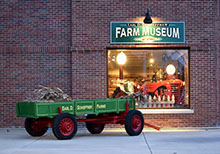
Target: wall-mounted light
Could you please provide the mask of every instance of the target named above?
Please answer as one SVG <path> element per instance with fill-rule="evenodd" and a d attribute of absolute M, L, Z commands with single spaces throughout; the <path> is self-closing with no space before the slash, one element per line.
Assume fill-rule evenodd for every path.
<path fill-rule="evenodd" d="M 147 9 L 146 17 L 145 18 L 143 22 L 146 24 L 151 24 L 153 22 L 151 18 L 149 13 L 149 9 Z"/>

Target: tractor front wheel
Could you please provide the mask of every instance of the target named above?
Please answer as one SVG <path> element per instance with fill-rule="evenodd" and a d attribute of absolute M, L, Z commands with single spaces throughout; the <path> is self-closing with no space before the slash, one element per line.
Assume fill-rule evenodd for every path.
<path fill-rule="evenodd" d="M 128 112 L 125 119 L 125 127 L 126 131 L 130 136 L 134 136 L 138 135 L 142 132 L 144 125 L 144 120 L 143 116 L 141 112 L 137 110 L 132 110 Z"/>
<path fill-rule="evenodd" d="M 25 123 L 25 128 L 28 133 L 29 134 L 34 137 L 38 137 L 43 135 L 47 132 L 48 128 L 49 127 L 41 127 L 39 123 L 41 121 L 38 119 L 30 118 L 26 118 Z"/>
<path fill-rule="evenodd" d="M 77 130 L 77 122 L 73 115 L 72 115 L 68 113 L 62 113 L 55 117 L 55 119 L 53 121 L 53 125 L 52 129 L 54 134 L 56 138 L 62 140 L 67 139 L 71 139 L 76 134 Z"/>

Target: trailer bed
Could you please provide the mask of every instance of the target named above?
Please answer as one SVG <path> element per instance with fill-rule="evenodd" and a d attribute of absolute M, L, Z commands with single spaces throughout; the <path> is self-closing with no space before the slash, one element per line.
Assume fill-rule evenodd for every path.
<path fill-rule="evenodd" d="M 21 117 L 36 118 L 45 117 L 52 118 L 58 115 L 59 115 L 60 112 L 65 113 L 69 113 L 75 116 L 78 116 L 84 114 L 91 114 L 98 115 L 102 113 L 118 113 L 122 112 L 126 110 L 126 102 L 130 103 L 129 104 L 129 110 L 135 110 L 135 105 L 134 100 L 130 99 L 91 99 L 87 100 L 75 100 L 71 102 L 21 102 L 17 103 L 16 109 L 17 111 L 17 117 Z M 57 110 L 60 109 L 61 111 Z"/>

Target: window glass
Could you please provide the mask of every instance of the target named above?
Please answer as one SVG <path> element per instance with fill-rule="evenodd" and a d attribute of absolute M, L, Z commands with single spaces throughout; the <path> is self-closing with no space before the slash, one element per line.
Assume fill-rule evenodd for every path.
<path fill-rule="evenodd" d="M 188 55 L 188 50 L 184 49 L 178 49 L 138 50 L 132 50 L 118 49 L 116 50 L 108 50 L 108 94 L 110 98 L 116 98 L 128 96 L 131 97 L 132 96 L 136 98 L 136 104 L 137 108 L 189 108 L 189 78 Z"/>

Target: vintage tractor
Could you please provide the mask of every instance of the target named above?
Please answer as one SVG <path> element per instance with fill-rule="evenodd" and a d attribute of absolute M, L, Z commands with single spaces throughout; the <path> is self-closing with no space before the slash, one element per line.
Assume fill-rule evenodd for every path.
<path fill-rule="evenodd" d="M 173 97 L 175 98 L 175 103 L 173 104 L 184 104 L 184 96 L 183 98 L 184 92 L 184 83 L 182 80 L 178 79 L 177 79 L 175 75 L 168 75 L 163 79 L 165 80 L 153 80 L 152 78 L 151 82 L 147 81 L 141 85 L 140 85 L 138 89 L 136 88 L 134 86 L 134 89 L 136 89 L 135 92 L 140 91 L 143 95 L 150 96 L 153 98 L 159 99 L 158 98 L 160 95 L 161 99 L 165 97 L 166 101 L 169 95 L 170 99 Z M 114 92 L 112 96 L 114 98 L 124 97 L 130 94 L 125 90 L 128 88 L 125 88 L 117 87 Z M 126 85 L 123 86 L 126 87 Z"/>
<path fill-rule="evenodd" d="M 171 98 L 174 94 L 175 99 L 175 103 L 177 103 L 181 101 L 183 101 L 181 97 L 184 87 L 184 82 L 182 80 L 174 78 L 176 77 L 174 76 L 170 76 L 166 79 L 168 80 L 164 80 L 155 82 L 149 82 L 143 85 L 146 87 L 143 87 L 147 90 L 147 94 L 152 96 L 152 97 L 156 96 L 156 97 L 160 96 L 162 98 L 163 96 L 167 97 L 168 96 Z"/>

